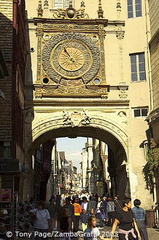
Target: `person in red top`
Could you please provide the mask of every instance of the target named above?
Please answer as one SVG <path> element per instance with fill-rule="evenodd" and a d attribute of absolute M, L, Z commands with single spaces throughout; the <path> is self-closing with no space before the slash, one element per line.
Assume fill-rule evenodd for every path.
<path fill-rule="evenodd" d="M 75 203 L 73 204 L 74 208 L 74 230 L 76 233 L 79 229 L 79 225 L 80 215 L 82 211 L 81 205 L 79 203 L 79 198 L 75 198 Z"/>

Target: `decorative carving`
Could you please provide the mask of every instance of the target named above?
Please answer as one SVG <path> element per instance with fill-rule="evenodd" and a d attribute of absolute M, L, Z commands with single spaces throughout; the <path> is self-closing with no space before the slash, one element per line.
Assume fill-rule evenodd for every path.
<path fill-rule="evenodd" d="M 73 30 L 75 31 L 75 30 L 79 31 L 78 30 L 84 31 L 86 30 L 92 32 L 92 31 L 98 33 L 99 30 L 101 30 L 101 25 L 85 25 L 69 24 L 45 24 L 43 25 L 44 29 L 60 31 Z"/>
<path fill-rule="evenodd" d="M 91 89 L 91 87 L 93 88 L 94 86 L 95 85 L 90 85 L 88 86 L 83 84 L 77 85 L 74 82 L 69 85 L 64 84 L 60 84 L 58 87 L 49 85 L 43 86 L 42 87 L 37 85 L 37 87 L 35 84 L 35 96 L 36 98 L 49 97 L 47 96 L 54 97 L 61 97 L 59 96 L 66 97 L 70 96 L 83 97 L 87 97 L 85 96 L 93 97 L 97 96 L 103 98 L 108 98 L 108 94 L 109 86 L 105 85 L 105 86 L 102 85 L 101 87 L 99 84 L 98 88 L 95 89 Z"/>
<path fill-rule="evenodd" d="M 103 16 L 104 12 L 102 8 L 102 4 L 101 0 L 99 0 L 98 9 L 98 18 L 105 18 Z"/>
<path fill-rule="evenodd" d="M 126 124 L 127 122 L 127 116 L 125 112 L 124 111 L 120 111 L 118 114 L 118 115 L 121 119 L 121 122 Z"/>
<path fill-rule="evenodd" d="M 72 121 L 70 116 L 68 112 L 64 111 L 63 110 L 64 115 L 63 113 L 63 121 L 64 125 L 66 125 L 67 126 L 72 124 Z"/>
<path fill-rule="evenodd" d="M 34 117 L 34 112 L 32 111 L 27 111 L 25 114 L 25 123 L 29 124 L 30 123 L 33 121 Z"/>
<path fill-rule="evenodd" d="M 121 82 L 119 86 L 118 87 L 118 88 L 120 91 L 119 97 L 122 99 L 126 99 L 128 96 L 129 95 L 125 92 L 128 90 L 128 87 L 125 83 Z"/>
<path fill-rule="evenodd" d="M 48 9 L 49 5 L 48 0 L 44 0 L 44 9 Z"/>
<path fill-rule="evenodd" d="M 84 81 L 88 82 L 93 79 L 98 72 L 100 67 L 100 53 L 99 49 L 96 45 L 90 38 L 83 34 L 77 33 L 64 33 L 62 34 L 58 34 L 54 36 L 49 40 L 48 40 L 43 49 L 42 54 L 42 59 L 43 69 L 54 82 L 58 83 L 61 78 L 61 75 L 69 79 L 70 78 L 74 79 L 80 76 L 81 76 Z M 71 72 L 67 71 L 61 67 L 58 61 L 58 48 L 60 48 L 65 41 L 66 47 L 70 45 L 74 46 L 74 48 L 78 48 L 82 53 L 85 59 L 85 62 L 83 66 L 79 69 L 74 72 L 74 75 L 71 70 Z M 54 57 L 53 58 L 53 63 L 50 62 L 50 56 Z M 57 53 L 52 55 L 53 51 L 57 51 Z M 93 64 L 89 65 L 91 61 L 92 63 Z"/>
<path fill-rule="evenodd" d="M 43 15 L 42 2 L 43 1 L 39 0 L 38 5 L 37 14 L 38 12 L 38 17 L 42 17 Z"/>
<path fill-rule="evenodd" d="M 76 127 L 84 125 L 85 126 L 90 124 L 91 120 L 89 116 L 87 115 L 85 111 L 81 112 L 77 111 L 70 112 L 72 113 L 65 111 L 63 111 L 63 123 L 65 126 L 69 126 Z"/>
<path fill-rule="evenodd" d="M 89 19 L 89 15 L 86 13 L 85 12 L 85 3 L 83 2 L 81 2 L 81 8 L 78 10 L 76 10 L 73 8 L 72 1 L 70 1 L 69 6 L 69 8 L 65 9 L 60 9 L 54 10 L 53 15 L 54 18 L 57 19 Z"/>
<path fill-rule="evenodd" d="M 117 14 L 117 19 L 120 19 L 121 9 L 121 4 L 120 0 L 117 0 L 117 6 L 116 4 Z"/>
<path fill-rule="evenodd" d="M 85 2 L 83 0 L 81 3 L 81 8 L 85 8 Z"/>
<path fill-rule="evenodd" d="M 117 5 L 116 7 L 118 11 L 119 10 L 121 9 L 121 4 L 118 0 Z"/>
<path fill-rule="evenodd" d="M 125 32 L 120 25 L 119 27 L 117 27 L 116 33 L 116 37 L 120 40 L 122 40 L 124 38 Z"/>
<path fill-rule="evenodd" d="M 76 15 L 77 19 L 86 19 L 84 18 L 89 19 L 89 15 L 86 13 L 85 12 L 85 3 L 83 2 L 81 2 L 81 7 L 78 11 L 77 9 Z"/>
<path fill-rule="evenodd" d="M 89 125 L 91 121 L 91 118 L 87 115 L 85 111 L 83 111 L 83 119 L 81 120 L 81 124 L 84 125 Z"/>
<path fill-rule="evenodd" d="M 74 111 L 70 112 L 62 112 L 51 114 L 48 116 L 47 114 L 45 118 L 36 119 L 34 124 L 33 122 L 33 125 L 32 136 L 30 139 L 28 136 L 27 149 L 31 143 L 44 134 L 49 131 L 55 130 L 59 128 L 65 128 L 65 131 L 67 131 L 68 127 L 74 126 L 70 121 L 72 122 L 71 117 L 71 115 Z M 114 119 L 110 119 L 106 117 L 105 118 L 103 117 L 102 119 L 100 112 L 98 112 L 94 115 L 88 114 L 86 113 L 90 120 L 89 124 L 85 127 L 89 126 L 95 128 L 99 128 L 109 132 L 117 138 L 122 144 L 127 152 L 128 138 L 126 129 L 123 129 L 118 122 L 114 122 Z M 81 120 L 85 118 L 85 116 L 84 111 L 77 111 L 77 112 L 82 114 Z M 71 132 L 75 129 L 75 137 L 76 135 L 76 128 L 74 128 L 73 127 Z M 78 126 L 86 126 L 84 125 L 80 125 L 78 121 L 77 122 Z M 68 124 L 65 124 L 65 120 L 68 121 Z"/>
<path fill-rule="evenodd" d="M 116 31 L 116 35 L 117 39 L 121 40 L 124 39 L 125 31 L 121 30 L 117 30 L 119 31 Z"/>
<path fill-rule="evenodd" d="M 42 26 L 39 25 L 37 29 L 36 30 L 36 35 L 38 38 L 37 53 L 37 83 L 40 83 L 41 71 L 41 50 L 42 48 L 41 43 L 42 45 L 43 30 Z"/>

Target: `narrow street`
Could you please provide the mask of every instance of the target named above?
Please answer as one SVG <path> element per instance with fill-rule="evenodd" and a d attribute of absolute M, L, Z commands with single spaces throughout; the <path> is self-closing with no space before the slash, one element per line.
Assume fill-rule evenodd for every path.
<path fill-rule="evenodd" d="M 159 0 L 0 0 L 0 240 L 20 240 L 56 238 L 60 240 L 69 240 L 74 237 L 74 233 L 81 233 L 84 240 L 103 240 L 109 238 L 110 226 L 119 231 L 118 239 L 131 240 L 142 237 L 142 240 L 159 240 L 159 234 L 159 58 Z M 58 231 L 59 236 L 46 236 L 53 231 Z M 73 236 L 62 236 L 66 233 L 72 232 Z"/>

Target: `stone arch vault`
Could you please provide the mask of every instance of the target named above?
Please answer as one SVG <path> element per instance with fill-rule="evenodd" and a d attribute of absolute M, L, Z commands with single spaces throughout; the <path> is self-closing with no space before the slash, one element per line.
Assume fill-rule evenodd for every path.
<path fill-rule="evenodd" d="M 33 122 L 32 127 L 31 135 L 26 137 L 26 146 L 28 153 L 32 150 L 34 146 L 36 146 L 46 140 L 54 138 L 63 137 L 76 137 L 80 136 L 87 137 L 92 137 L 97 138 L 107 143 L 111 147 L 116 142 L 114 141 L 119 141 L 121 145 L 122 145 L 124 149 L 126 154 L 128 153 L 128 137 L 125 129 L 117 122 L 113 119 L 106 116 L 102 116 L 97 113 L 91 113 L 84 111 L 61 111 L 54 113 L 48 113 L 40 114 L 40 117 L 36 116 Z"/>

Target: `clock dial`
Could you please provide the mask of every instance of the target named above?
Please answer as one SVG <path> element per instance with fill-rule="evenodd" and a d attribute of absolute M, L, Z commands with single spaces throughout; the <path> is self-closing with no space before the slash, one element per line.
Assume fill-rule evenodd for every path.
<path fill-rule="evenodd" d="M 59 54 L 58 60 L 61 67 L 66 70 L 68 71 L 72 71 L 72 72 L 80 69 L 84 64 L 84 57 L 83 53 L 78 49 L 76 48 L 72 48 L 68 47 L 70 48 L 64 48 Z"/>
<path fill-rule="evenodd" d="M 52 51 L 50 58 L 50 60 L 55 71 L 59 73 L 63 77 L 71 79 L 75 79 L 80 77 L 84 74 L 90 69 L 92 62 L 92 55 L 89 49 L 85 44 L 80 42 L 81 41 L 76 41 L 73 39 L 68 39 L 70 40 L 65 40 L 56 45 Z"/>
<path fill-rule="evenodd" d="M 50 79 L 59 84 L 62 78 L 69 80 L 74 80 L 82 78 L 82 81 L 86 83 L 90 81 L 95 77 L 98 72 L 100 68 L 100 53 L 99 49 L 89 36 L 79 33 L 70 33 L 66 32 L 68 33 L 57 34 L 49 39 L 46 43 L 42 51 L 42 61 L 43 69 Z"/>

